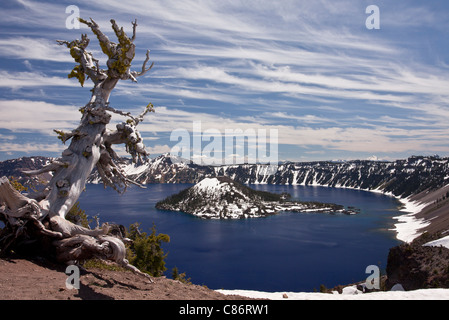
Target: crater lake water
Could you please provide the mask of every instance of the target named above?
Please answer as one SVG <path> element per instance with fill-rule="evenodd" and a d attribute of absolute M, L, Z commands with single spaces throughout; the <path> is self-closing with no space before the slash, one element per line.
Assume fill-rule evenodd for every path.
<path fill-rule="evenodd" d="M 146 189 L 131 187 L 124 195 L 119 195 L 112 189 L 90 184 L 80 198 L 80 206 L 90 217 L 99 214 L 100 222 L 114 222 L 127 226 L 138 221 L 143 231 L 150 233 L 154 222 L 158 233 L 169 234 L 171 243 L 164 244 L 163 249 L 168 255 L 166 259 L 166 276 L 171 279 L 171 271 L 175 266 L 196 284 L 205 285 L 212 289 L 242 289 L 274 292 L 285 291 L 317 291 L 322 284 L 329 288 L 364 280 L 371 274 L 364 273 L 368 265 L 377 265 L 385 271 L 389 248 L 401 243 L 395 237 L 393 217 L 400 215 L 399 208 L 400 204 L 397 199 L 381 194 L 357 190 L 309 186 L 273 185 L 250 185 L 255 189 L 278 193 L 289 192 L 294 200 L 329 202 L 358 208 L 362 211 L 357 215 L 304 213 L 281 213 L 271 217 L 240 220 L 204 220 L 184 213 L 158 210 L 154 207 L 157 202 L 190 186 L 189 184 L 161 184 L 147 185 Z"/>

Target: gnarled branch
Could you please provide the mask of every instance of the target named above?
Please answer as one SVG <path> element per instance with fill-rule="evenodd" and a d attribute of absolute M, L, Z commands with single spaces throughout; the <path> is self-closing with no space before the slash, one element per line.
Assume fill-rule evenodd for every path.
<path fill-rule="evenodd" d="M 38 175 L 43 173 L 56 171 L 58 169 L 61 167 L 65 167 L 69 166 L 69 163 L 65 162 L 61 162 L 57 160 L 53 160 L 51 163 L 37 170 L 23 171 L 22 172 L 27 175 L 32 176 Z"/>
<path fill-rule="evenodd" d="M 153 68 L 154 64 L 154 62 L 149 66 L 151 67 L 146 68 L 146 66 L 150 58 L 149 56 L 150 52 L 150 50 L 147 50 L 146 57 L 146 58 L 142 66 L 142 70 L 140 72 L 132 71 L 131 74 L 134 78 L 134 79 L 136 78 L 144 75 Z M 137 81 L 136 79 L 135 81 Z"/>

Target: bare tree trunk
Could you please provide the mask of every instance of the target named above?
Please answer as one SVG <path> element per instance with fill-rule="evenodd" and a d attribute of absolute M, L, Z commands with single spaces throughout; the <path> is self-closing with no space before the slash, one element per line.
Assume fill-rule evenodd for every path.
<path fill-rule="evenodd" d="M 131 80 L 135 82 L 137 77 L 142 76 L 154 66 L 146 67 L 149 57 L 149 50 L 140 72 L 130 71 L 131 63 L 135 54 L 135 46 L 133 42 L 136 36 L 137 23 L 133 21 L 133 34 L 131 38 L 111 19 L 112 27 L 118 39 L 118 43 L 111 42 L 92 19 L 88 21 L 79 19 L 88 26 L 97 37 L 103 51 L 108 57 L 106 70 L 100 69 L 98 61 L 86 49 L 90 41 L 87 35 L 82 35 L 81 40 L 67 41 L 58 41 L 59 45 L 66 45 L 77 64 L 68 77 L 77 79 L 83 87 L 87 78 L 93 82 L 92 96 L 90 100 L 80 111 L 82 115 L 79 127 L 70 132 L 55 131 L 64 144 L 70 140 L 70 144 L 59 159 L 39 170 L 24 173 L 32 175 L 53 171 L 53 177 L 47 186 L 45 198 L 38 201 L 27 197 L 14 190 L 6 177 L 0 178 L 0 219 L 4 221 L 6 226 L 0 235 L 0 254 L 5 254 L 14 247 L 14 243 L 28 230 L 27 226 L 29 222 L 39 231 L 40 235 L 54 238 L 53 245 L 57 247 L 57 258 L 61 261 L 69 262 L 83 258 L 98 257 L 115 261 L 136 271 L 126 260 L 123 253 L 124 247 L 122 240 L 107 235 L 110 226 L 106 224 L 94 230 L 78 226 L 65 219 L 66 215 L 77 201 L 92 170 L 96 167 L 105 185 L 112 187 L 119 192 L 124 192 L 129 184 L 134 182 L 129 180 L 116 163 L 118 158 L 112 148 L 113 144 L 124 144 L 135 162 L 148 156 L 137 126 L 147 112 L 154 111 L 151 103 L 137 118 L 109 106 L 109 96 L 119 80 Z M 111 118 L 111 112 L 128 117 L 127 121 L 120 124 L 112 131 L 107 128 Z"/>

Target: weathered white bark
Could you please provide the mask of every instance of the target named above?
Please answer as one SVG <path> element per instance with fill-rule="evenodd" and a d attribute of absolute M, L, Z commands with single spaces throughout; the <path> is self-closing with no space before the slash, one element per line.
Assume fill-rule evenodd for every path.
<path fill-rule="evenodd" d="M 122 267 L 144 276 L 152 282 L 152 281 L 149 275 L 142 272 L 134 266 L 130 265 L 126 257 L 126 248 L 122 240 L 112 236 L 102 235 L 97 237 L 93 237 L 88 235 L 83 234 L 81 235 L 76 235 L 72 237 L 54 241 L 57 251 L 58 260 L 67 264 L 73 264 L 77 261 L 94 258 L 105 259 L 115 262 Z"/>
<path fill-rule="evenodd" d="M 9 216 L 16 217 L 21 217 L 25 213 L 17 213 L 18 210 L 24 207 L 29 203 L 30 199 L 29 199 L 21 194 L 15 189 L 11 185 L 6 177 L 2 177 L 0 180 L 0 202 L 5 204 L 11 211 Z"/>
<path fill-rule="evenodd" d="M 86 49 L 90 41 L 87 35 L 82 35 L 81 40 L 67 41 L 56 41 L 61 45 L 67 46 L 71 55 L 78 64 L 69 75 L 69 78 L 77 78 L 83 87 L 87 78 L 93 82 L 92 95 L 89 102 L 81 109 L 82 116 L 78 128 L 68 133 L 55 130 L 64 144 L 70 141 L 68 148 L 62 153 L 61 158 L 39 170 L 24 172 L 30 176 L 51 171 L 53 175 L 43 199 L 35 200 L 27 197 L 14 190 L 6 177 L 0 178 L 0 218 L 8 224 L 6 229 L 11 228 L 11 232 L 17 232 L 18 225 L 22 230 L 27 220 L 32 220 L 43 235 L 63 239 L 56 242 L 60 260 L 68 261 L 91 255 L 98 256 L 113 260 L 131 269 L 121 251 L 124 246 L 120 239 L 106 236 L 109 229 L 107 225 L 95 230 L 80 227 L 66 220 L 66 215 L 77 201 L 93 169 L 96 167 L 106 186 L 110 186 L 123 193 L 131 182 L 116 164 L 117 157 L 111 146 L 123 143 L 135 162 L 148 156 L 137 126 L 147 112 L 153 111 L 151 103 L 147 106 L 142 114 L 137 117 L 114 109 L 109 104 L 109 97 L 119 80 L 130 80 L 134 81 L 152 68 L 153 64 L 147 69 L 146 65 L 149 60 L 149 50 L 140 72 L 130 71 L 131 63 L 135 54 L 135 46 L 133 42 L 136 36 L 137 23 L 133 22 L 133 35 L 130 39 L 122 29 L 118 27 L 115 21 L 111 20 L 112 27 L 118 39 L 118 43 L 112 42 L 100 29 L 97 23 L 80 19 L 80 21 L 88 26 L 97 37 L 103 51 L 108 57 L 106 70 L 101 69 L 98 61 Z M 127 122 L 117 125 L 115 130 L 111 131 L 107 129 L 111 116 L 110 112 L 117 113 L 128 118 Z M 3 230 L 0 240 L 0 254 L 2 249 L 2 239 L 12 238 Z"/>

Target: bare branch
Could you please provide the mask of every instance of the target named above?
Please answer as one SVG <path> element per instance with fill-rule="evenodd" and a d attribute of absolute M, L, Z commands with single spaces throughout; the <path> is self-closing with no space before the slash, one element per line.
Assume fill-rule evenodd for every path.
<path fill-rule="evenodd" d="M 13 188 L 9 181 L 9 179 L 5 177 L 0 177 L 0 203 L 5 203 L 10 210 L 15 211 L 28 204 L 30 200 L 29 198 L 23 195 Z"/>
<path fill-rule="evenodd" d="M 56 40 L 56 42 L 60 45 L 65 45 L 70 49 L 74 47 L 77 47 L 82 49 L 86 49 L 90 42 L 90 40 L 87 36 L 87 34 L 82 34 L 81 36 L 81 40 L 74 40 L 70 42 L 63 40 Z"/>
<path fill-rule="evenodd" d="M 117 110 L 113 108 L 108 105 L 105 109 L 106 110 L 114 113 L 117 114 L 127 117 L 129 117 L 134 120 L 135 118 L 132 116 L 130 112 L 125 113 L 125 112 L 118 110 Z"/>
<path fill-rule="evenodd" d="M 54 132 L 58 134 L 58 139 L 60 139 L 64 144 L 73 137 L 75 137 L 75 136 L 79 138 L 85 137 L 87 134 L 88 133 L 82 133 L 77 129 L 74 130 L 68 133 L 60 130 L 53 130 Z"/>
<path fill-rule="evenodd" d="M 124 112 L 113 108 L 108 105 L 108 106 L 104 108 L 105 110 L 127 117 L 129 117 L 134 123 L 136 127 L 140 122 L 144 121 L 143 120 L 145 115 L 149 112 L 155 112 L 154 109 L 154 105 L 151 103 L 149 103 L 146 107 L 145 109 L 139 116 L 135 117 L 129 112 Z"/>
<path fill-rule="evenodd" d="M 149 103 L 146 107 L 144 111 L 136 118 L 135 117 L 136 126 L 141 122 L 143 121 L 145 115 L 149 112 L 155 112 L 154 107 L 155 106 L 151 103 Z"/>
<path fill-rule="evenodd" d="M 139 77 L 144 75 L 153 68 L 154 64 L 154 62 L 153 61 L 149 68 L 145 67 L 150 59 L 150 50 L 147 50 L 146 57 L 146 58 L 142 66 L 142 68 L 141 72 L 132 71 L 131 73 L 134 78 Z"/>
<path fill-rule="evenodd" d="M 59 232 L 65 237 L 72 237 L 76 235 L 84 235 L 97 236 L 107 234 L 109 228 L 107 224 L 103 224 L 102 228 L 93 229 L 89 229 L 75 224 L 69 221 L 64 218 L 57 216 L 50 218 L 51 226 L 54 231 Z"/>
<path fill-rule="evenodd" d="M 38 170 L 25 171 L 21 171 L 25 174 L 30 176 L 42 174 L 43 173 L 55 171 L 61 167 L 65 167 L 69 166 L 69 163 L 65 162 L 62 162 L 55 160 L 54 161 Z"/>
<path fill-rule="evenodd" d="M 131 40 L 133 43 L 136 38 L 136 31 L 138 24 L 137 25 L 137 20 L 136 18 L 134 22 L 132 22 L 133 28 L 133 35 L 131 39 Z"/>

